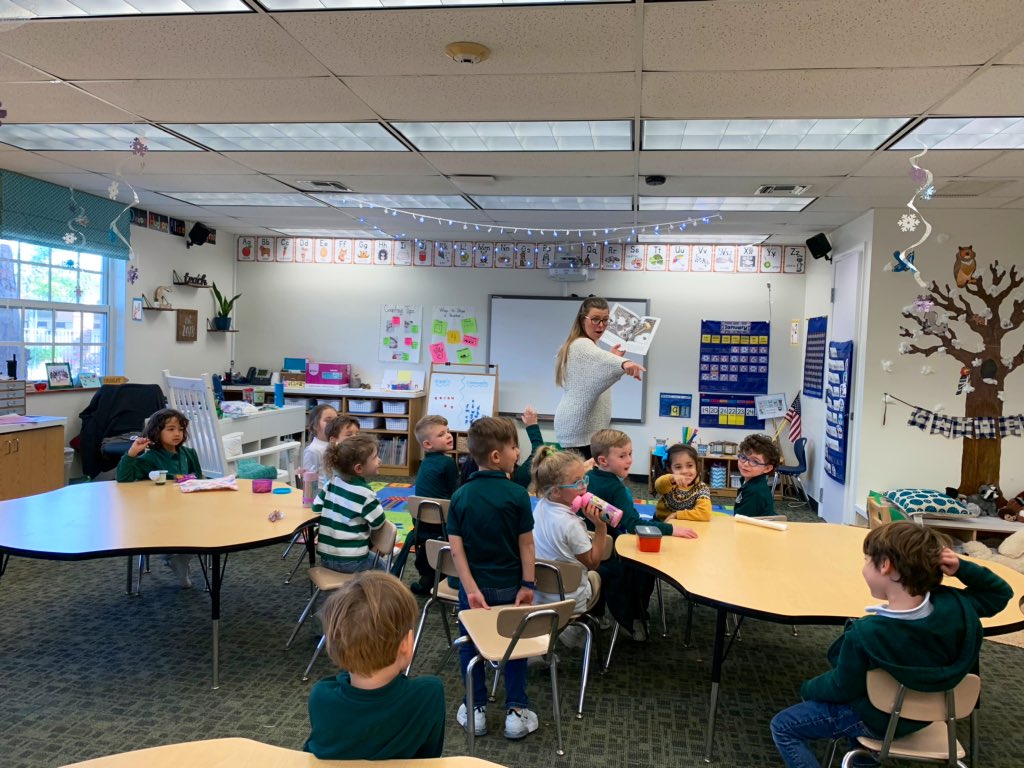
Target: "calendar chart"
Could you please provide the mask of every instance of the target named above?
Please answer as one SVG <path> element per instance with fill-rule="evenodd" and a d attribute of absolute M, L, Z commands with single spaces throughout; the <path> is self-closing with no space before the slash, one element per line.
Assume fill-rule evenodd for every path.
<path fill-rule="evenodd" d="M 734 321 L 713 321 L 701 320 L 699 391 L 710 393 L 768 394 L 769 347 L 770 323 L 761 321 L 738 322 Z"/>

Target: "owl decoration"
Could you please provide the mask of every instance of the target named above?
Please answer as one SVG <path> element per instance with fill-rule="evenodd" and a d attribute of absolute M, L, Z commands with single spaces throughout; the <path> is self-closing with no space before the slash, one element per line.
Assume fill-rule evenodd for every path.
<path fill-rule="evenodd" d="M 966 246 L 959 246 L 957 254 L 955 259 L 953 272 L 957 288 L 963 288 L 969 284 L 975 284 L 976 280 L 973 276 L 976 269 L 976 263 L 975 252 L 972 245 Z"/>

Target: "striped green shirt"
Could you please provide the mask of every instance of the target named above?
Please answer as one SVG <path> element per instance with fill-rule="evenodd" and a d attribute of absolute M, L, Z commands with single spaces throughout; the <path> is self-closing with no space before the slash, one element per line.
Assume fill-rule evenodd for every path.
<path fill-rule="evenodd" d="M 362 477 L 357 476 L 347 479 L 336 474 L 319 493 L 311 509 L 321 514 L 317 548 L 323 562 L 345 563 L 364 560 L 369 555 L 371 530 L 377 530 L 385 521 L 384 511 L 374 492 Z"/>

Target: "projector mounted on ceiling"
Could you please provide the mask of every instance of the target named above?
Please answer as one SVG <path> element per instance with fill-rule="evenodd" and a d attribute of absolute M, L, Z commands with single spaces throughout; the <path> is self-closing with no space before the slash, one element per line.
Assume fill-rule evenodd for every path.
<path fill-rule="evenodd" d="M 548 278 L 560 282 L 582 282 L 594 280 L 597 276 L 594 267 L 584 264 L 582 260 L 574 256 L 568 255 L 560 258 L 548 268 Z"/>

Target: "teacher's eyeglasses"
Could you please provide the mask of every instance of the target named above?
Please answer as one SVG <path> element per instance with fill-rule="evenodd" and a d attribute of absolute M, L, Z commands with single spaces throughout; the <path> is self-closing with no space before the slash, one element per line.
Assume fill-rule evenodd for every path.
<path fill-rule="evenodd" d="M 574 483 L 556 486 L 560 488 L 573 489 L 580 491 L 585 491 L 589 484 L 589 476 L 585 476 Z"/>
<path fill-rule="evenodd" d="M 739 454 L 737 458 L 739 462 L 745 463 L 755 467 L 763 467 L 767 466 L 767 463 L 754 458 L 745 454 Z"/>
<path fill-rule="evenodd" d="M 609 317 L 597 318 L 588 316 L 585 318 L 595 325 L 602 325 L 607 326 L 609 322 Z"/>

